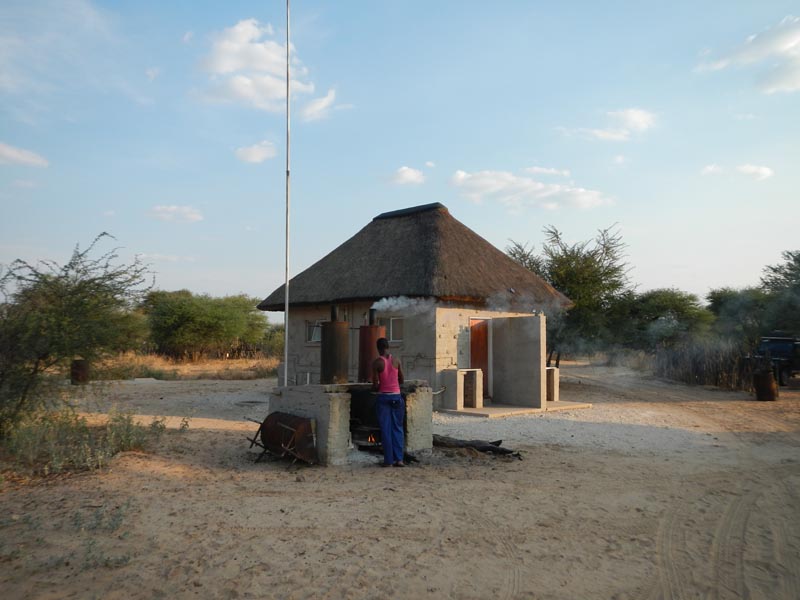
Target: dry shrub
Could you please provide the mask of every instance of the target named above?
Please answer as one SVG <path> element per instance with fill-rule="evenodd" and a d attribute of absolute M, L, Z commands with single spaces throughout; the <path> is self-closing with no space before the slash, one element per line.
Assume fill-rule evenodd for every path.
<path fill-rule="evenodd" d="M 3 440 L 3 450 L 16 469 L 22 469 L 38 475 L 46 475 L 68 471 L 97 469 L 106 466 L 111 458 L 119 452 L 144 448 L 150 443 L 157 441 L 165 430 L 164 418 L 155 417 L 149 427 L 136 424 L 132 413 L 120 412 L 111 412 L 105 425 L 91 427 L 86 420 L 68 406 L 59 410 L 44 411 L 27 416 L 8 431 Z"/>
<path fill-rule="evenodd" d="M 693 385 L 706 385 L 735 390 L 750 390 L 752 386 L 753 363 L 748 357 L 747 349 L 740 343 L 720 338 L 710 338 L 691 341 L 676 347 L 660 348 L 654 356 L 653 367 L 654 373 L 659 376 Z"/>
<path fill-rule="evenodd" d="M 129 353 L 104 361 L 93 369 L 93 379 L 117 379 L 150 378 L 162 380 L 192 380 L 205 379 L 228 380 L 247 380 L 267 378 L 276 376 L 279 359 L 275 357 L 243 358 L 239 359 L 206 359 L 195 361 L 178 361 L 157 355 L 145 355 Z"/>

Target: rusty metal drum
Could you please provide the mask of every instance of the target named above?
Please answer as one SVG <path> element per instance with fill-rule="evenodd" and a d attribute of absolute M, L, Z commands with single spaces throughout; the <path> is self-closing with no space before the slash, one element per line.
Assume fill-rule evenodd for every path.
<path fill-rule="evenodd" d="M 348 383 L 349 341 L 349 324 L 344 321 L 330 321 L 322 323 L 321 328 L 321 374 L 320 383 L 325 384 Z"/>
<path fill-rule="evenodd" d="M 386 330 L 384 326 L 374 325 L 366 325 L 359 328 L 359 355 L 358 382 L 367 382 L 371 380 L 372 364 L 379 355 L 377 349 L 376 343 L 379 338 L 386 336 Z"/>

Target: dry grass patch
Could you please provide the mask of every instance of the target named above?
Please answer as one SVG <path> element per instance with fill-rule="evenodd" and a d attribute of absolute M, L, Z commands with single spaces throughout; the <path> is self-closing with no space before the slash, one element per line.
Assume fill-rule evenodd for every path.
<path fill-rule="evenodd" d="M 197 361 L 178 361 L 156 355 L 142 355 L 130 353 L 109 359 L 96 366 L 93 372 L 93 379 L 103 379 L 107 380 L 141 378 L 153 378 L 161 380 L 197 380 L 201 379 L 220 380 L 250 380 L 274 377 L 280 360 L 275 357 L 267 357 L 232 359 L 204 359 Z"/>

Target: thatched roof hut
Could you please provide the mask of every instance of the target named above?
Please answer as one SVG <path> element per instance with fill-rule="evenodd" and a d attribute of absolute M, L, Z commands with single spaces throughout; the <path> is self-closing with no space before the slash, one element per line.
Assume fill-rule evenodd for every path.
<path fill-rule="evenodd" d="M 572 302 L 539 277 L 515 262 L 480 236 L 451 216 L 447 208 L 439 202 L 380 214 L 351 238 L 290 281 L 290 303 L 291 307 L 370 300 L 396 296 L 419 297 L 432 297 L 440 300 L 510 309 L 548 311 L 568 307 Z M 283 284 L 257 306 L 262 310 L 284 310 L 284 288 Z"/>

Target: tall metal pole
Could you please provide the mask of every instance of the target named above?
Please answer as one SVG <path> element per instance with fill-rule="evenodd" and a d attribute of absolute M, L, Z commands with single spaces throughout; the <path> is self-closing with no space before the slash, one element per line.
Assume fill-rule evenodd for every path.
<path fill-rule="evenodd" d="M 289 327 L 289 279 L 290 247 L 289 243 L 290 231 L 290 71 L 290 0 L 286 0 L 286 171 L 285 194 L 285 299 L 284 322 L 284 386 L 289 385 Z"/>

